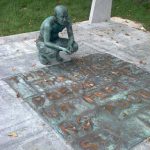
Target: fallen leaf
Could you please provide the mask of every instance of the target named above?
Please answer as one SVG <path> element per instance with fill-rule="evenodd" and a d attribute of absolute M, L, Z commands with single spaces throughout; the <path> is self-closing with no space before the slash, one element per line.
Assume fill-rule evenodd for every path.
<path fill-rule="evenodd" d="M 18 137 L 18 135 L 15 131 L 13 132 L 8 133 L 8 136 L 13 137 Z"/>
<path fill-rule="evenodd" d="M 137 93 L 138 94 L 144 98 L 146 99 L 150 98 L 150 92 L 145 90 L 142 90 Z"/>
<path fill-rule="evenodd" d="M 111 93 L 114 91 L 112 87 L 106 87 L 105 90 L 106 92 Z"/>
<path fill-rule="evenodd" d="M 60 124 L 60 128 L 63 133 L 68 134 L 74 134 L 78 132 L 75 126 L 71 124 L 67 124 L 66 127 L 63 123 L 61 126 Z"/>
<path fill-rule="evenodd" d="M 145 28 L 143 27 L 139 28 L 142 30 L 145 30 Z"/>
<path fill-rule="evenodd" d="M 86 82 L 84 83 L 83 84 L 83 88 L 91 88 L 95 86 L 96 85 L 92 82 Z"/>
<path fill-rule="evenodd" d="M 117 75 L 118 75 L 118 72 L 112 71 L 112 74 Z"/>
<path fill-rule="evenodd" d="M 94 95 L 101 98 L 105 98 L 106 96 L 107 95 L 103 92 L 95 92 Z"/>
<path fill-rule="evenodd" d="M 92 99 L 88 96 L 83 96 L 83 98 L 86 102 L 91 103 L 93 103 L 93 99 Z"/>
<path fill-rule="evenodd" d="M 44 79 L 45 82 L 48 82 L 48 80 Z"/>

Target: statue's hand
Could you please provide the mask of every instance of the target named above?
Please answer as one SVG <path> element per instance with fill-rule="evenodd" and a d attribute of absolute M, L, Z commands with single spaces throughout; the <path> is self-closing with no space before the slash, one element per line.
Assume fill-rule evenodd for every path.
<path fill-rule="evenodd" d="M 70 51 L 66 48 L 62 47 L 61 47 L 61 51 L 68 52 Z"/>
<path fill-rule="evenodd" d="M 72 54 L 73 53 L 73 49 L 71 45 L 69 46 L 68 46 L 67 50 L 68 50 L 67 54 Z"/>

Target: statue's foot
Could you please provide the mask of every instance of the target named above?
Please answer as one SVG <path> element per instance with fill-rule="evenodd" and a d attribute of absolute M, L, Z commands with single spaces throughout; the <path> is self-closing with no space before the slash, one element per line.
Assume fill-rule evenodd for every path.
<path fill-rule="evenodd" d="M 56 59 L 58 62 L 63 62 L 63 58 L 59 56 L 57 56 Z"/>
<path fill-rule="evenodd" d="M 59 50 L 56 54 L 56 59 L 58 62 L 62 62 L 64 60 L 62 59 L 64 58 L 60 57 L 59 52 Z"/>
<path fill-rule="evenodd" d="M 44 57 L 39 55 L 39 59 L 41 63 L 41 64 L 46 65 L 50 65 L 52 63 L 49 61 Z"/>
<path fill-rule="evenodd" d="M 52 63 L 50 62 L 45 62 L 41 61 L 40 60 L 41 64 L 46 65 L 50 65 Z"/>

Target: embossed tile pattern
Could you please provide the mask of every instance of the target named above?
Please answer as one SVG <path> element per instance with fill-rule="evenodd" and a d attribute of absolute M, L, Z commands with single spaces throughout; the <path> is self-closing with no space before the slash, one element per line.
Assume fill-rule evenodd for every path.
<path fill-rule="evenodd" d="M 147 72 L 133 65 L 111 56 L 107 54 L 95 54 L 80 58 L 74 58 L 72 61 L 53 66 L 46 67 L 23 74 L 19 74 L 15 76 L 4 79 L 16 92 L 16 96 L 21 96 L 25 102 L 29 104 L 34 110 L 68 142 L 76 149 L 87 150 L 103 150 L 107 149 L 114 150 L 119 149 L 117 150 L 129 149 L 142 141 L 146 138 L 150 136 L 150 74 Z"/>

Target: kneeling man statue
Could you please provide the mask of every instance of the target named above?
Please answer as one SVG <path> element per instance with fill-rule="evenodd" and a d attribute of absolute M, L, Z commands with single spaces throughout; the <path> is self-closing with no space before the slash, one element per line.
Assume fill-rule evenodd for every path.
<path fill-rule="evenodd" d="M 62 5 L 59 5 L 55 7 L 54 12 L 54 16 L 51 16 L 45 19 L 42 24 L 40 30 L 40 34 L 36 42 L 36 45 L 39 51 L 38 56 L 39 54 L 39 59 L 42 64 L 46 65 L 50 64 L 53 59 L 55 59 L 58 61 L 63 61 L 63 58 L 60 57 L 59 52 L 62 51 L 66 52 L 67 54 L 71 54 L 77 51 L 78 49 L 78 44 L 74 41 L 74 37 L 72 27 L 72 25 L 68 15 L 68 11 L 66 7 Z M 59 32 L 60 32 L 65 28 L 67 29 L 68 39 L 59 37 Z"/>

